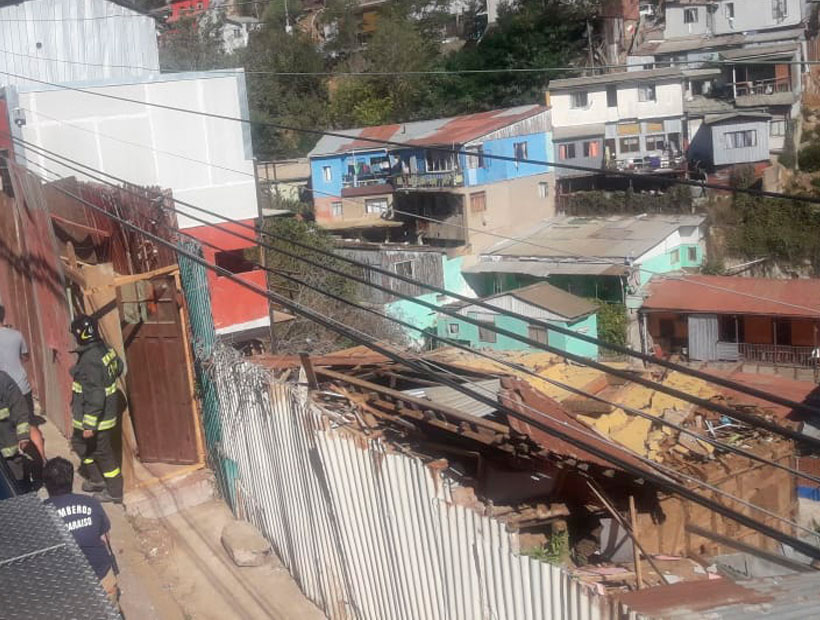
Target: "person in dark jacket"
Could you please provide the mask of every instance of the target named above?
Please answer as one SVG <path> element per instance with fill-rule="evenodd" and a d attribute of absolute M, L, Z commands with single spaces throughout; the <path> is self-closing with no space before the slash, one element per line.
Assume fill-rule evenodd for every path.
<path fill-rule="evenodd" d="M 100 501 L 121 503 L 123 496 L 123 481 L 114 441 L 117 432 L 118 406 L 116 380 L 123 372 L 123 364 L 115 351 L 101 339 L 96 319 L 81 314 L 71 323 L 71 331 L 77 342 L 78 362 L 71 370 L 73 378 L 71 403 L 73 422 L 72 448 L 82 459 L 80 473 L 85 479 L 82 487 L 85 492 L 93 492 Z"/>
<path fill-rule="evenodd" d="M 24 453 L 30 441 L 30 433 L 29 414 L 24 397 L 17 384 L 11 376 L 4 371 L 0 371 L 0 454 L 5 460 L 11 472 L 24 491 L 29 490 L 24 483 L 25 472 L 24 465 Z"/>

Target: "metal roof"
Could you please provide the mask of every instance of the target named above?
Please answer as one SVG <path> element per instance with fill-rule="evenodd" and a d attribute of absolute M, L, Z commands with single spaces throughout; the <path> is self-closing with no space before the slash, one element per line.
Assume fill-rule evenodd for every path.
<path fill-rule="evenodd" d="M 579 318 L 596 312 L 597 306 L 588 300 L 576 296 L 547 282 L 538 282 L 527 286 L 500 293 L 482 299 L 481 301 L 486 302 L 508 297 L 513 297 L 530 305 L 571 320 Z M 462 302 L 454 307 L 467 307 L 474 304 L 468 302 Z"/>
<path fill-rule="evenodd" d="M 736 97 L 735 104 L 738 107 L 761 107 L 776 105 L 791 105 L 797 101 L 798 95 L 793 92 L 788 91 L 784 92 L 777 92 L 769 94 L 751 95 L 744 95 Z"/>
<path fill-rule="evenodd" d="M 497 409 L 447 386 L 430 386 L 426 387 L 408 390 L 404 390 L 403 393 L 428 400 L 435 405 L 450 407 L 477 417 L 484 417 L 496 411 Z M 500 379 L 496 378 L 486 380 L 464 383 L 463 386 L 475 391 L 479 394 L 497 399 L 501 386 Z"/>
<path fill-rule="evenodd" d="M 768 31 L 750 34 L 736 33 L 714 36 L 704 36 L 678 37 L 670 39 L 648 41 L 634 50 L 630 55 L 637 56 L 674 53 L 697 50 L 702 50 L 733 46 L 738 47 L 748 44 L 771 42 L 783 42 L 784 40 L 799 39 L 803 36 L 804 32 L 802 28 Z"/>
<path fill-rule="evenodd" d="M 716 98 L 701 96 L 695 96 L 690 100 L 684 100 L 684 110 L 687 114 L 694 115 L 699 115 L 723 113 L 727 113 L 736 109 L 730 102 Z"/>
<path fill-rule="evenodd" d="M 29 619 L 78 618 L 98 620 L 120 618 L 119 614 L 111 605 L 90 565 L 54 509 L 43 504 L 35 493 L 0 501 L 0 615 L 4 620 Z"/>
<path fill-rule="evenodd" d="M 553 139 L 555 141 L 594 136 L 604 136 L 605 132 L 605 124 L 594 124 L 580 125 L 565 127 L 553 127 Z"/>
<path fill-rule="evenodd" d="M 661 617 L 666 619 L 705 618 L 725 620 L 756 618 L 798 619 L 816 617 L 820 606 L 820 574 L 812 572 L 732 582 L 727 579 L 716 579 L 705 581 L 685 582 L 626 593 L 619 596 L 620 602 L 628 611 L 650 617 Z"/>
<path fill-rule="evenodd" d="M 609 275 L 618 276 L 628 274 L 628 267 L 606 263 L 580 262 L 574 260 L 570 262 L 563 262 L 543 260 L 533 261 L 511 260 L 502 260 L 500 261 L 483 261 L 462 270 L 463 273 L 513 273 L 545 278 L 551 275 Z"/>
<path fill-rule="evenodd" d="M 752 47 L 748 48 L 734 49 L 720 52 L 720 57 L 729 60 L 784 55 L 789 53 L 793 54 L 798 48 L 795 42 L 785 43 L 776 45 Z"/>
<path fill-rule="evenodd" d="M 487 254 L 500 256 L 547 257 L 564 262 L 588 262 L 582 258 L 576 258 L 581 251 L 587 257 L 616 259 L 625 263 L 630 259 L 636 259 L 684 226 L 700 226 L 705 218 L 701 215 L 654 215 L 618 215 L 602 218 L 593 217 L 561 216 L 546 220 L 534 232 L 520 236 L 518 241 L 503 241 L 490 248 Z"/>
<path fill-rule="evenodd" d="M 666 79 L 682 78 L 683 74 L 681 69 L 677 67 L 664 68 L 636 71 L 626 71 L 597 75 L 554 80 L 550 81 L 549 86 L 550 91 L 599 85 L 652 81 Z"/>
<path fill-rule="evenodd" d="M 417 146 L 458 145 L 466 143 L 518 122 L 547 111 L 545 106 L 533 104 L 454 117 L 352 129 L 340 132 L 344 137 L 324 135 L 307 157 L 314 157 L 358 150 L 378 150 L 388 146 L 362 139 L 393 141 Z"/>
<path fill-rule="evenodd" d="M 662 278 L 651 281 L 649 285 L 649 295 L 643 303 L 643 309 L 651 311 L 672 311 L 684 313 L 731 314 L 802 317 L 817 318 L 820 314 L 820 279 L 774 279 L 693 275 L 676 278 Z"/>
<path fill-rule="evenodd" d="M 748 112 L 738 111 L 730 113 L 711 115 L 707 115 L 704 120 L 704 123 L 708 125 L 718 124 L 725 121 L 739 119 L 746 119 L 767 120 L 771 119 L 771 115 L 763 112 Z"/>

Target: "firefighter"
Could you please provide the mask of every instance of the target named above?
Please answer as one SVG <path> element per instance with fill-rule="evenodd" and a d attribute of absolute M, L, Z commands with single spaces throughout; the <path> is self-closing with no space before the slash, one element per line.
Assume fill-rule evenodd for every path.
<path fill-rule="evenodd" d="M 119 461 L 116 455 L 114 441 L 117 430 L 118 406 L 116 381 L 123 371 L 123 364 L 116 352 L 105 343 L 100 336 L 96 319 L 80 314 L 71 324 L 71 331 L 77 343 L 78 362 L 71 370 L 73 378 L 71 403 L 73 422 L 72 448 L 82 459 L 80 473 L 85 479 L 82 486 L 83 491 L 93 493 L 99 501 L 121 503 L 123 496 L 123 482 Z"/>
<path fill-rule="evenodd" d="M 13 378 L 4 371 L 0 371 L 0 453 L 5 460 L 12 474 L 20 486 L 22 491 L 29 491 L 25 482 L 24 457 L 24 452 L 30 441 L 30 434 L 29 413 L 22 393 Z"/>

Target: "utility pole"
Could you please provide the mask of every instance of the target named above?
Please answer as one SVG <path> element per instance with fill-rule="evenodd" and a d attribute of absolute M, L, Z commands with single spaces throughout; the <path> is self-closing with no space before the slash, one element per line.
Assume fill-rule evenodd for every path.
<path fill-rule="evenodd" d="M 592 74 L 594 74 L 594 57 L 592 45 L 592 31 L 589 19 L 586 19 L 586 26 L 588 45 L 588 57 L 589 66 L 592 71 Z"/>

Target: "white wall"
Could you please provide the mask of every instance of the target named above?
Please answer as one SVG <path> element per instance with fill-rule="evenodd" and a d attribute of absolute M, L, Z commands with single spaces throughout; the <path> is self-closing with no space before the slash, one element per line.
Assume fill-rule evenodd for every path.
<path fill-rule="evenodd" d="M 29 0 L 15 5 L 0 7 L 0 71 L 31 77 L 52 82 L 72 82 L 160 73 L 155 20 L 106 0 Z M 0 73 L 0 85 L 32 86 L 32 81 Z"/>
<path fill-rule="evenodd" d="M 661 242 L 646 252 L 636 259 L 636 264 L 642 264 L 651 259 L 665 254 L 673 250 L 681 245 L 701 245 L 703 241 L 703 229 L 699 226 L 681 226 Z"/>
<path fill-rule="evenodd" d="M 23 139 L 134 183 L 171 189 L 174 197 L 237 219 L 257 217 L 257 203 L 249 125 L 104 98 L 74 91 L 51 89 L 20 92 L 17 104 L 24 112 L 27 121 L 20 134 Z M 169 74 L 142 82 L 126 81 L 111 85 L 87 87 L 91 91 L 229 116 L 247 118 L 244 74 L 200 73 L 196 74 Z M 24 156 L 67 177 L 77 173 L 25 151 Z M 196 227 L 202 224 L 180 215 L 180 228 Z M 196 214 L 211 221 L 218 219 Z"/>
<path fill-rule="evenodd" d="M 787 14 L 783 19 L 778 20 L 774 19 L 772 7 L 773 0 L 719 0 L 712 16 L 713 23 L 710 34 L 707 29 L 706 5 L 671 5 L 666 7 L 664 39 L 696 35 L 713 34 L 717 35 L 767 29 L 795 26 L 801 23 L 803 16 L 801 0 L 786 0 Z M 698 9 L 698 23 L 684 24 L 684 11 L 688 8 Z M 734 19 L 730 20 L 727 16 L 726 5 L 734 4 Z"/>
<path fill-rule="evenodd" d="M 560 127 L 612 122 L 629 119 L 651 119 L 672 116 L 683 116 L 683 87 L 682 80 L 656 83 L 656 100 L 644 102 L 638 100 L 639 85 L 634 83 L 618 85 L 617 99 L 618 107 L 607 107 L 606 85 L 594 85 L 588 91 L 588 104 L 586 108 L 576 109 L 571 107 L 572 91 L 562 91 L 551 93 L 552 117 L 553 127 Z M 652 84 L 651 80 L 642 84 Z"/>

